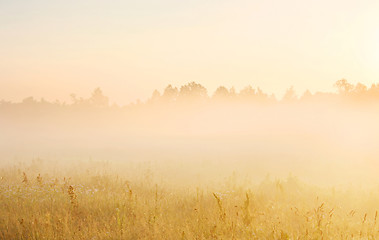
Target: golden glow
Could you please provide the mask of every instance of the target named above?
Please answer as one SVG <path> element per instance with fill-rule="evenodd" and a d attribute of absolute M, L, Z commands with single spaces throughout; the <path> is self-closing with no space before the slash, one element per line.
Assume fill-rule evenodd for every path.
<path fill-rule="evenodd" d="M 377 28 L 372 29 L 372 32 L 368 37 L 367 45 L 365 47 L 365 54 L 367 57 L 367 64 L 372 70 L 376 70 L 376 73 L 379 74 L 379 27 L 375 27 Z M 379 80 L 379 75 L 377 75 L 377 76 Z"/>
<path fill-rule="evenodd" d="M 64 0 L 0 0 L 0 239 L 288 239 L 379 239 L 378 209 L 379 205 L 379 31 L 379 0 Z"/>
<path fill-rule="evenodd" d="M 136 2 L 126 1 L 113 1 L 109 4 L 101 1 L 65 2 L 38 0 L 36 4 L 29 2 L 21 4 L 17 1 L 1 1 L 0 6 L 0 66 L 1 98 L 19 101 L 27 95 L 33 95 L 38 98 L 69 100 L 70 93 L 87 96 L 94 87 L 102 87 L 116 103 L 125 104 L 140 98 L 145 101 L 154 89 L 163 89 L 167 84 L 182 85 L 190 81 L 200 82 L 212 92 L 220 85 L 241 89 L 248 85 L 259 86 L 267 92 L 280 96 L 292 84 L 299 93 L 307 89 L 330 91 L 334 82 L 343 77 L 354 83 L 359 82 L 370 84 L 377 81 L 379 76 L 377 68 L 378 58 L 377 1 L 300 1 L 296 0 L 284 1 L 203 1 L 177 2 L 169 0 L 159 1 L 144 0 Z"/>
<path fill-rule="evenodd" d="M 379 67 L 378 69 L 379 61 L 379 30 L 377 26 L 370 26 L 370 25 L 363 28 L 359 31 L 355 37 L 355 43 L 354 41 L 355 49 L 355 55 L 358 63 L 361 69 L 362 76 L 366 78 L 370 76 L 374 76 L 379 80 Z"/>

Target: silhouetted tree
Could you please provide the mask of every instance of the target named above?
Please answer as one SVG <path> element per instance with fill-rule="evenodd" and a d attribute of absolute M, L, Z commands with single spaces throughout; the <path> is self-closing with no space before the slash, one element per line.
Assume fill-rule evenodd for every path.
<path fill-rule="evenodd" d="M 163 101 L 167 103 L 170 102 L 175 102 L 177 100 L 178 94 L 178 89 L 173 87 L 171 86 L 173 85 L 168 85 L 165 89 L 162 96 Z"/>
<path fill-rule="evenodd" d="M 367 93 L 370 97 L 372 99 L 378 99 L 379 101 L 379 84 L 372 84 L 370 88 L 368 89 Z"/>
<path fill-rule="evenodd" d="M 252 88 L 252 86 L 248 85 L 250 86 L 247 86 L 240 91 L 239 96 L 240 98 L 245 100 L 250 99 L 252 99 L 256 97 L 256 90 Z"/>
<path fill-rule="evenodd" d="M 231 99 L 236 99 L 237 95 L 236 91 L 234 87 L 231 87 L 229 90 L 229 95 Z"/>
<path fill-rule="evenodd" d="M 283 101 L 292 101 L 297 100 L 297 96 L 295 91 L 292 85 L 285 93 L 283 97 Z"/>
<path fill-rule="evenodd" d="M 23 104 L 31 104 L 36 103 L 35 99 L 31 96 L 30 97 L 24 98 L 22 101 Z"/>
<path fill-rule="evenodd" d="M 154 90 L 154 91 L 151 97 L 148 101 L 148 103 L 153 104 L 158 103 L 160 101 L 161 97 L 161 95 L 158 90 Z"/>
<path fill-rule="evenodd" d="M 192 100 L 190 101 L 206 99 L 208 97 L 206 88 L 200 84 L 193 82 L 191 82 L 185 85 L 180 88 L 179 97 L 183 100 Z"/>
<path fill-rule="evenodd" d="M 229 93 L 228 89 L 223 86 L 221 86 L 217 88 L 212 97 L 213 99 L 218 100 L 224 100 L 230 97 L 229 94 Z"/>
<path fill-rule="evenodd" d="M 108 107 L 109 105 L 109 101 L 108 97 L 104 96 L 102 90 L 100 88 L 96 88 L 93 92 L 91 98 L 89 100 L 90 104 L 91 104 L 98 107 Z"/>
<path fill-rule="evenodd" d="M 77 94 L 72 93 L 71 95 L 70 93 L 71 100 L 73 104 L 77 104 L 79 101 L 79 100 L 76 95 Z"/>
<path fill-rule="evenodd" d="M 300 99 L 301 100 L 310 100 L 312 97 L 312 93 L 307 89 L 303 94 Z"/>
<path fill-rule="evenodd" d="M 348 83 L 346 79 L 340 79 L 342 80 L 338 80 L 334 85 L 337 89 L 340 94 L 347 94 L 351 92 L 353 90 L 354 86 L 352 84 Z"/>
<path fill-rule="evenodd" d="M 366 94 L 367 90 L 367 86 L 365 86 L 365 85 L 361 83 L 357 83 L 353 90 L 354 92 L 355 93 L 359 95 L 363 95 Z"/>

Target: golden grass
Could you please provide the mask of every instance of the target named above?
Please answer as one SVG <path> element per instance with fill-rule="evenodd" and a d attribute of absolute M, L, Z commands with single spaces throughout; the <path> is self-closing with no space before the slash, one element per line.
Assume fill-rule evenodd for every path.
<path fill-rule="evenodd" d="M 366 191 L 354 189 L 319 188 L 302 183 L 293 177 L 281 181 L 265 179 L 262 183 L 237 185 L 228 183 L 210 184 L 201 186 L 181 185 L 167 185 L 146 176 L 146 169 L 128 169 L 135 174 L 121 176 L 115 173 L 91 169 L 84 167 L 74 170 L 58 172 L 20 166 L 1 169 L 0 190 L 0 239 L 379 239 L 379 229 L 377 222 L 379 203 L 379 195 L 377 190 Z"/>

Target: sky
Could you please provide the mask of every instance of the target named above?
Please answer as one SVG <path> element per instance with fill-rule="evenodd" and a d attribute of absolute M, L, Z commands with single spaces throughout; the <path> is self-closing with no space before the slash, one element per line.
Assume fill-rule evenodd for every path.
<path fill-rule="evenodd" d="M 307 89 L 314 91 L 335 91 L 332 84 L 343 77 L 352 83 L 361 82 L 367 85 L 379 82 L 379 0 L 264 0 L 190 0 L 186 1 L 170 0 L 107 1 L 93 0 L 67 1 L 39 0 L 0 0 L 0 99 L 19 101 L 28 96 L 50 100 L 69 101 L 71 93 L 87 98 L 95 87 L 100 87 L 111 100 L 119 104 L 127 104 L 137 99 L 146 100 L 156 88 L 161 92 L 169 84 L 180 86 L 192 81 L 200 83 L 208 89 L 210 94 L 219 86 L 234 87 L 239 90 L 248 85 L 259 87 L 268 93 L 273 93 L 279 96 L 292 85 L 299 95 Z"/>

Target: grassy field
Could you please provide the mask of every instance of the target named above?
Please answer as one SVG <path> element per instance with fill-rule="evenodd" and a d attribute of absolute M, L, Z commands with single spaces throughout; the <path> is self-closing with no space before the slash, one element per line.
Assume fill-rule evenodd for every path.
<path fill-rule="evenodd" d="M 0 239 L 375 239 L 379 238 L 378 214 L 379 204 L 379 193 L 378 189 L 362 190 L 353 188 L 337 189 L 329 187 L 320 188 L 302 183 L 294 177 L 278 180 L 267 178 L 257 184 L 238 182 L 235 175 L 222 182 L 198 184 L 194 185 L 190 181 L 186 183 L 167 184 L 162 181 L 164 176 L 154 177 L 154 170 L 143 165 L 120 168 L 114 168 L 102 163 L 90 163 L 61 166 L 45 164 L 38 161 L 28 165 L 22 164 L 3 167 L 0 171 Z"/>

